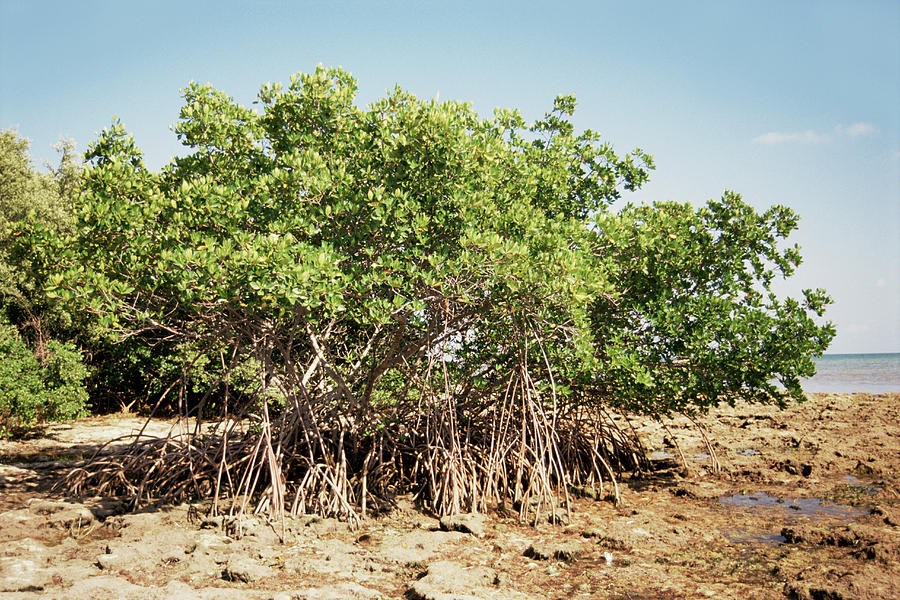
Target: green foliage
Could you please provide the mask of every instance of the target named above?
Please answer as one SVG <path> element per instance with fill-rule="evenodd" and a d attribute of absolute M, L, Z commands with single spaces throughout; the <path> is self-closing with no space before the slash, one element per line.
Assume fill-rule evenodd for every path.
<path fill-rule="evenodd" d="M 200 401 L 207 396 L 202 410 L 207 413 L 218 408 L 219 400 L 223 393 L 223 372 L 220 353 L 214 350 L 206 350 L 186 342 L 180 344 L 159 342 L 145 336 L 135 336 L 119 341 L 104 337 L 94 338 L 89 345 L 92 350 L 91 363 L 94 370 L 89 380 L 92 409 L 97 410 L 132 410 L 145 413 L 156 406 L 160 414 L 173 414 L 183 411 L 193 412 L 199 409 Z M 240 363 L 230 374 L 230 392 L 237 397 L 249 395 L 256 388 L 256 372 L 251 364 Z M 216 388 L 208 395 L 210 388 Z"/>
<path fill-rule="evenodd" d="M 91 372 L 83 384 L 90 390 L 92 408 L 99 410 L 115 409 L 137 404 L 145 407 L 153 402 L 183 374 L 179 352 L 172 344 L 151 344 L 139 334 L 122 343 L 111 333 L 100 326 L 92 313 L 81 311 L 46 292 L 47 282 L 61 278 L 58 254 L 65 245 L 63 238 L 72 235 L 73 214 L 81 193 L 82 163 L 76 158 L 73 143 L 67 142 L 59 144 L 60 164 L 46 173 L 35 170 L 30 163 L 27 140 L 18 138 L 14 131 L 0 132 L 0 252 L 0 307 L 42 365 L 54 359 L 55 351 L 65 339 L 86 350 Z M 181 386 L 171 397 L 190 398 L 201 396 L 197 380 L 207 380 L 212 376 L 199 368 L 192 370 L 193 379 L 187 378 L 187 394 Z M 206 359 L 200 363 L 207 366 L 212 360 Z"/>
<path fill-rule="evenodd" d="M 87 397 L 83 382 L 87 375 L 87 371 L 77 350 L 71 345 L 52 340 L 48 344 L 48 355 L 43 365 L 35 357 L 33 352 L 22 339 L 17 330 L 0 314 L 0 437 L 4 437 L 21 428 L 30 426 L 40 421 L 64 421 L 84 416 Z"/>
<path fill-rule="evenodd" d="M 401 357 L 418 353 L 445 335 L 479 326 L 480 338 L 502 339 L 514 319 L 521 330 L 526 315 L 532 328 L 573 327 L 585 355 L 584 306 L 589 298 L 606 289 L 603 275 L 581 249 L 589 244 L 589 233 L 579 218 L 619 197 L 617 186 L 635 187 L 645 180 L 650 158 L 639 151 L 621 160 L 590 131 L 575 137 L 568 121 L 575 99 L 561 97 L 548 117 L 527 129 L 516 111 L 499 111 L 493 120 L 482 120 L 466 104 L 424 102 L 399 89 L 364 111 L 352 105 L 356 83 L 344 72 L 320 68 L 313 74 L 294 77 L 289 87 L 264 86 L 260 93 L 263 115 L 244 108 L 208 86 L 192 84 L 185 91 L 186 105 L 176 132 L 193 151 L 155 175 L 145 168 L 135 144 L 117 122 L 88 151 L 87 197 L 79 215 L 81 237 L 69 284 L 110 327 L 155 332 L 164 337 L 209 340 L 258 350 L 263 328 L 279 339 L 301 324 L 339 330 L 345 340 L 340 361 L 352 365 L 374 337 L 400 353 L 380 356 L 352 391 L 366 405 L 377 380 Z M 436 319 L 446 319 L 450 332 L 435 331 Z"/>
<path fill-rule="evenodd" d="M 760 214 L 730 191 L 719 201 L 712 201 L 698 211 L 686 204 L 661 203 L 650 206 L 628 206 L 616 215 L 599 215 L 595 222 L 599 232 L 596 252 L 604 257 L 605 268 L 615 282 L 616 296 L 596 300 L 592 312 L 593 328 L 603 367 L 588 385 L 609 402 L 649 415 L 700 411 L 726 400 L 733 404 L 736 399 L 783 404 L 790 399 L 803 400 L 800 379 L 815 374 L 813 357 L 822 355 L 834 335 L 833 326 L 816 324 L 830 300 L 823 290 L 805 291 L 803 300 L 779 299 L 771 290 L 777 276 L 789 277 L 801 260 L 797 246 L 780 247 L 780 243 L 796 228 L 798 218 L 788 207 L 775 206 Z"/>
<path fill-rule="evenodd" d="M 68 229 L 71 219 L 71 200 L 77 189 L 78 167 L 74 157 L 73 145 L 69 142 L 60 144 L 61 159 L 59 168 L 50 173 L 41 173 L 31 168 L 27 140 L 18 138 L 14 130 L 0 131 L 0 306 L 4 307 L 12 320 L 26 335 L 40 354 L 49 330 L 65 327 L 71 324 L 71 316 L 54 305 L 44 295 L 43 284 L 46 273 L 47 247 L 32 236 L 34 225 L 54 234 Z"/>
<path fill-rule="evenodd" d="M 14 131 L 2 131 L 0 135 L 0 432 L 7 434 L 12 430 L 43 420 L 66 420 L 83 414 L 87 396 L 84 385 L 87 374 L 81 355 L 72 343 L 58 340 L 59 333 L 65 335 L 72 328 L 73 316 L 45 296 L 44 287 L 48 271 L 49 246 L 43 243 L 44 236 L 67 232 L 71 221 L 70 204 L 78 186 L 78 168 L 71 143 L 60 144 L 61 160 L 58 168 L 46 174 L 35 171 L 30 164 L 27 141 L 18 138 Z M 42 235 L 34 235 L 37 228 Z"/>

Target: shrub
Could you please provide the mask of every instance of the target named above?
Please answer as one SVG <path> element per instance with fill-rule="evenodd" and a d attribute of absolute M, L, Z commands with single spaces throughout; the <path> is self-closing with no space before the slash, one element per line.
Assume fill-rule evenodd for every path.
<path fill-rule="evenodd" d="M 88 373 L 80 354 L 72 344 L 52 340 L 47 343 L 47 356 L 42 364 L 23 340 L 16 328 L 4 318 L 0 318 L 0 436 L 6 437 L 18 430 L 31 426 L 40 421 L 64 421 L 83 416 L 88 397 L 83 383 Z"/>
<path fill-rule="evenodd" d="M 622 438 L 605 413 L 610 405 L 656 416 L 705 409 L 735 394 L 751 394 L 751 400 L 780 402 L 798 394 L 797 380 L 827 346 L 833 330 L 814 324 L 828 300 L 824 293 L 807 293 L 804 303 L 757 297 L 777 275 L 789 276 L 800 257 L 795 248 L 778 249 L 797 221 L 791 212 L 775 208 L 762 216 L 730 194 L 702 211 L 664 204 L 603 219 L 614 200 L 645 182 L 653 160 L 639 149 L 621 156 L 591 130 L 578 134 L 570 121 L 576 99 L 561 95 L 545 117 L 529 126 L 517 111 L 501 110 L 485 120 L 464 103 L 423 101 L 399 88 L 365 109 L 355 107 L 356 81 L 345 71 L 321 68 L 260 89 L 257 112 L 207 85 L 190 84 L 176 132 L 189 151 L 158 172 L 148 169 L 133 138 L 116 122 L 90 147 L 74 234 L 54 255 L 65 264 L 49 282 L 60 296 L 80 303 L 112 330 L 186 348 L 190 363 L 223 373 L 207 382 L 224 382 L 222 436 L 136 450 L 115 469 L 80 470 L 71 490 L 93 485 L 139 496 L 155 486 L 173 501 L 198 493 L 232 494 L 242 508 L 321 512 L 350 518 L 406 488 L 437 514 L 484 509 L 493 502 L 549 498 L 569 485 L 592 485 L 609 475 Z M 247 395 L 232 392 L 242 369 L 254 370 Z M 247 434 L 234 427 L 249 410 L 260 425 Z M 171 373 L 184 372 L 184 360 L 171 362 Z M 787 393 L 766 384 L 778 377 Z"/>

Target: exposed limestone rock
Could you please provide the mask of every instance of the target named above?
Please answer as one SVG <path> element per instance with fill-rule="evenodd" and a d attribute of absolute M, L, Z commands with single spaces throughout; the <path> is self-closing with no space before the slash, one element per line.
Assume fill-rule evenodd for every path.
<path fill-rule="evenodd" d="M 481 537 L 484 533 L 486 519 L 484 515 L 476 513 L 462 513 L 453 515 L 446 516 L 440 519 L 440 526 L 443 531 L 457 531 L 465 533 L 469 533 Z"/>
<path fill-rule="evenodd" d="M 275 570 L 269 567 L 260 564 L 248 558 L 235 558 L 229 560 L 222 573 L 222 579 L 228 581 L 237 582 L 252 583 L 275 574 Z"/>
<path fill-rule="evenodd" d="M 584 551 L 584 547 L 581 543 L 570 541 L 562 541 L 558 542 L 550 541 L 545 542 L 537 542 L 531 545 L 525 552 L 525 556 L 538 560 L 547 560 L 554 559 L 569 562 L 573 561 L 579 557 Z"/>

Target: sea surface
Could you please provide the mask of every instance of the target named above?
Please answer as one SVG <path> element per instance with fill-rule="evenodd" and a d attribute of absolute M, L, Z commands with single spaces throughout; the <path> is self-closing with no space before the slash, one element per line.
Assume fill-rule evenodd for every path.
<path fill-rule="evenodd" d="M 834 393 L 864 392 L 871 393 L 879 393 L 900 392 L 900 353 L 887 353 L 885 354 L 836 354 L 826 355 L 816 360 L 817 366 L 817 374 L 803 382 L 802 387 L 805 392 Z"/>

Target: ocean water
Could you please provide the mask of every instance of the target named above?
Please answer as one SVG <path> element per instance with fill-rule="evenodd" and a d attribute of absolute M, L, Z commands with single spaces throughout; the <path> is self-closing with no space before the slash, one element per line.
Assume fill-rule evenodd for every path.
<path fill-rule="evenodd" d="M 805 392 L 834 393 L 864 392 L 871 393 L 879 393 L 900 392 L 900 353 L 891 353 L 887 354 L 838 354 L 826 355 L 816 360 L 818 374 L 805 380 L 802 385 Z"/>

